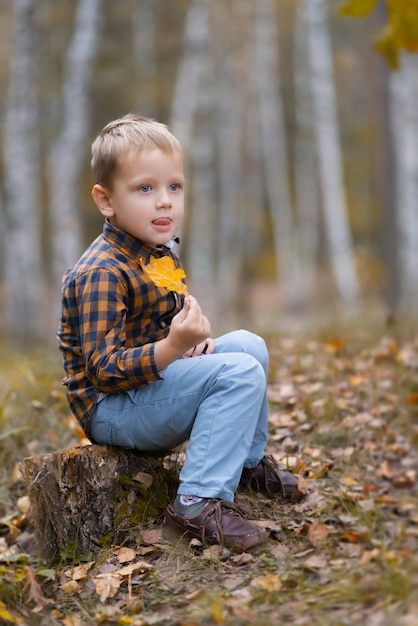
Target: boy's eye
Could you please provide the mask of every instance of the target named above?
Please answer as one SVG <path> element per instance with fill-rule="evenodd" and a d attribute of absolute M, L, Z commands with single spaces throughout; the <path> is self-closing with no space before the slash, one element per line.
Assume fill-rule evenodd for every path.
<path fill-rule="evenodd" d="M 175 184 L 171 184 L 170 186 L 170 190 L 172 191 L 176 191 L 180 188 L 180 184 L 176 183 Z"/>
<path fill-rule="evenodd" d="M 139 190 L 143 192 L 149 192 L 151 190 L 151 186 L 148 184 L 144 184 L 139 187 Z"/>

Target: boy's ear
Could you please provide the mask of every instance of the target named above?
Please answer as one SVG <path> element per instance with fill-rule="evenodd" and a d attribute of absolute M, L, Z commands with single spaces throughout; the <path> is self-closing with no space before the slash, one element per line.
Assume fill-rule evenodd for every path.
<path fill-rule="evenodd" d="M 92 196 L 101 213 L 105 218 L 109 218 L 114 216 L 114 211 L 112 206 L 110 194 L 106 188 L 99 184 L 95 184 L 92 189 Z"/>

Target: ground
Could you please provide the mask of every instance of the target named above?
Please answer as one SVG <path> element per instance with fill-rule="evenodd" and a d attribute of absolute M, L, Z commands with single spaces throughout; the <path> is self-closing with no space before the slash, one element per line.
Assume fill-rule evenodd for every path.
<path fill-rule="evenodd" d="M 259 553 L 234 555 L 221 548 L 206 548 L 196 542 L 171 546 L 162 540 L 159 520 L 142 530 L 141 539 L 133 546 L 120 546 L 75 558 L 70 546 L 54 562 L 46 563 L 34 556 L 25 484 L 19 471 L 19 461 L 29 454 L 74 445 L 80 434 L 67 411 L 59 381 L 59 365 L 54 356 L 43 354 L 29 360 L 16 359 L 4 367 L 0 397 L 0 451 L 2 458 L 0 499 L 0 624 L 62 624 L 69 626 L 89 624 L 166 625 L 263 625 L 281 623 L 309 626 L 360 624 L 364 626 L 416 626 L 418 611 L 418 513 L 417 482 L 418 458 L 418 339 L 411 329 L 382 327 L 366 331 L 356 329 L 305 333 L 296 337 L 272 336 L 267 339 L 271 357 L 269 388 L 270 410 L 270 440 L 268 452 L 294 470 L 308 491 L 305 500 L 291 505 L 253 495 L 238 494 L 236 503 L 270 532 L 268 547 Z"/>

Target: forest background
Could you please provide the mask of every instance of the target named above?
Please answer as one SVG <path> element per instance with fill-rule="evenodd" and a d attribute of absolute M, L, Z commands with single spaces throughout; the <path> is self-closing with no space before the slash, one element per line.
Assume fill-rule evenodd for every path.
<path fill-rule="evenodd" d="M 364 19 L 354 21 L 341 16 L 337 0 L 125 0 L 74 0 L 68 1 L 0 0 L 0 108 L 2 115 L 0 177 L 0 333 L 20 343 L 53 342 L 58 321 L 61 274 L 102 230 L 102 221 L 90 197 L 92 178 L 89 165 L 91 141 L 106 122 L 133 110 L 167 123 L 183 144 L 187 176 L 187 215 L 179 243 L 191 289 L 211 318 L 216 333 L 240 324 L 255 328 L 277 329 L 306 316 L 356 313 L 375 308 L 389 316 L 399 312 L 415 315 L 418 288 L 418 107 L 418 56 L 390 46 L 383 30 L 388 20 L 386 3 L 354 0 Z M 378 38 L 387 58 L 377 54 L 374 41 Z"/>

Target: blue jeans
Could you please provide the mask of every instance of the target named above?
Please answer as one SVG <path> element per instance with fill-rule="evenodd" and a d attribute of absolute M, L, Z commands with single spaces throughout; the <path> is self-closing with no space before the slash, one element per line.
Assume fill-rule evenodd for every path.
<path fill-rule="evenodd" d="M 267 441 L 268 419 L 268 406 L 266 388 L 268 365 L 268 354 L 265 342 L 261 337 L 244 330 L 238 330 L 215 339 L 216 348 L 214 354 L 176 360 L 161 373 L 162 378 L 141 388 L 113 394 L 101 394 L 92 417 L 91 432 L 96 443 L 146 451 L 171 450 L 188 440 L 185 462 L 180 474 L 179 494 L 223 499 L 232 502 L 244 467 L 255 467 L 263 456 Z"/>

